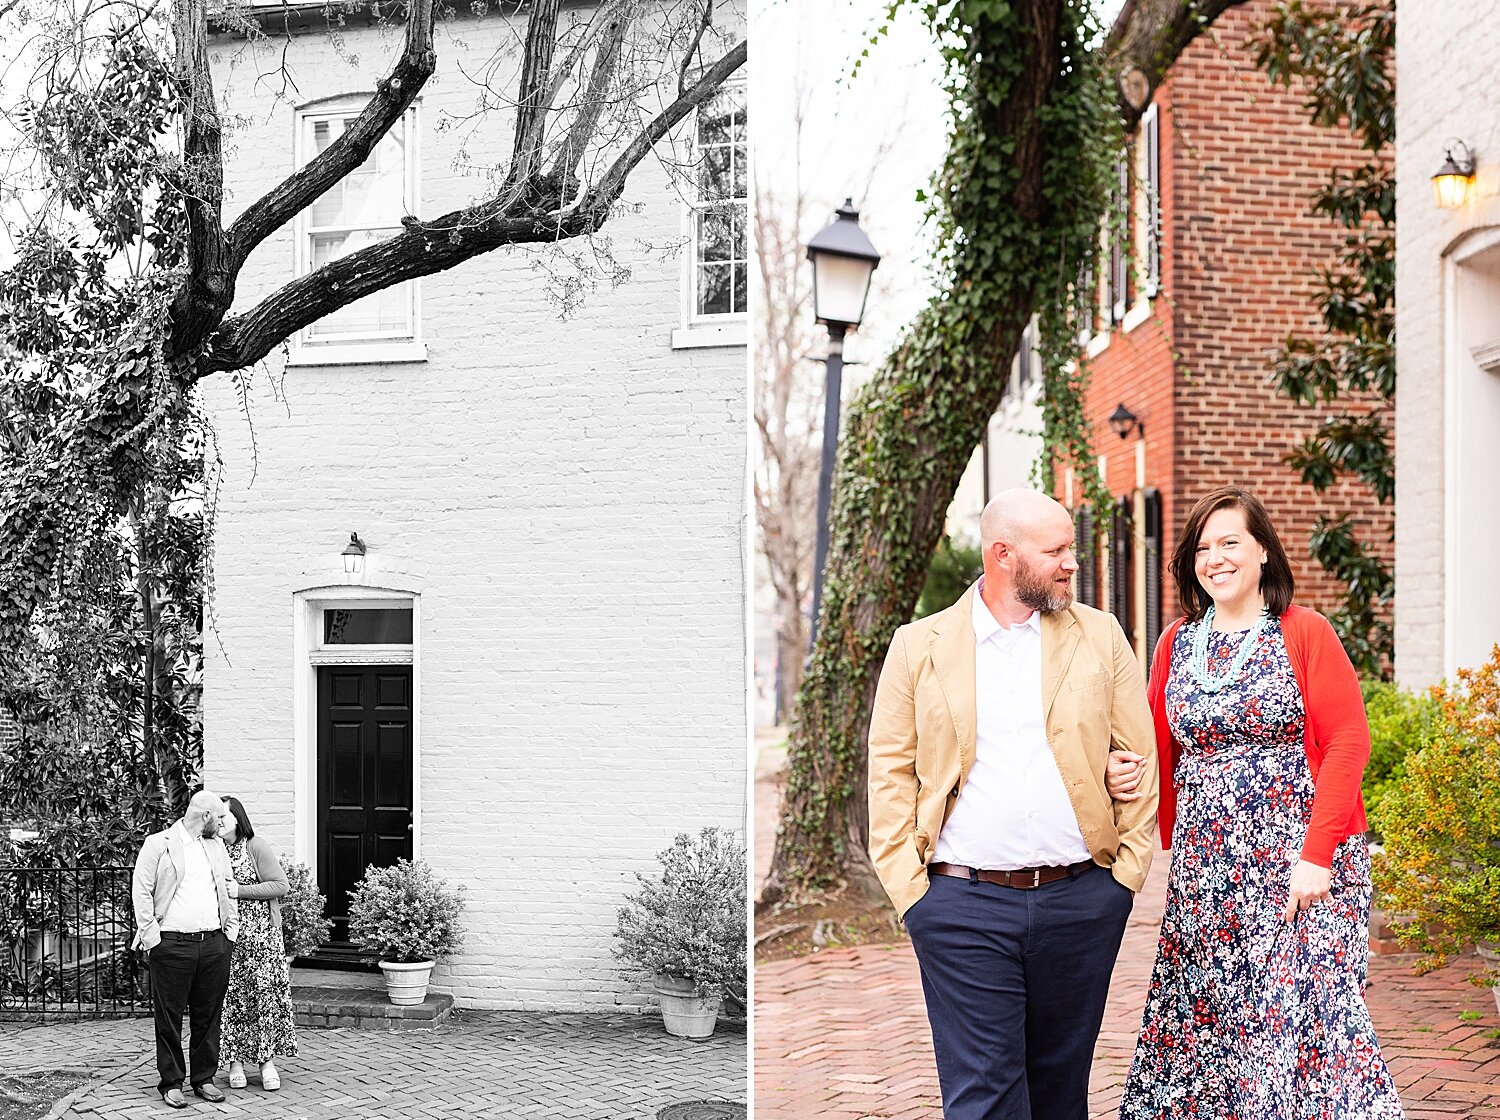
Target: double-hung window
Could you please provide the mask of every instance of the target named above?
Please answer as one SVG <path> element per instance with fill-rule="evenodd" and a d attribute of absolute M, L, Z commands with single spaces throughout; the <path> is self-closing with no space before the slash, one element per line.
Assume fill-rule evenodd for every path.
<path fill-rule="evenodd" d="M 1140 270 L 1142 294 L 1148 298 L 1156 296 L 1161 280 L 1161 186 L 1159 115 L 1157 106 L 1153 104 L 1142 115 L 1137 134 L 1137 178 L 1140 184 L 1138 195 L 1137 242 L 1140 247 Z"/>
<path fill-rule="evenodd" d="M 688 258 L 686 284 L 686 330 L 679 332 L 674 345 L 742 344 L 748 307 L 749 262 L 748 257 L 748 182 L 745 86 L 737 83 L 724 87 L 698 110 L 694 141 L 694 177 L 689 202 Z M 731 326 L 738 329 L 732 332 L 715 330 Z"/>
<path fill-rule="evenodd" d="M 416 107 L 412 108 L 380 139 L 366 161 L 335 184 L 299 215 L 296 225 L 296 266 L 299 276 L 310 273 L 325 265 L 401 233 L 401 218 L 418 211 Z M 303 364 L 422 359 L 426 354 L 421 342 L 418 283 L 413 279 L 370 294 L 324 317 L 298 333 L 294 341 L 293 360 Z M 298 112 L 296 151 L 298 165 L 303 167 L 350 129 L 366 102 L 362 97 L 315 105 Z"/>

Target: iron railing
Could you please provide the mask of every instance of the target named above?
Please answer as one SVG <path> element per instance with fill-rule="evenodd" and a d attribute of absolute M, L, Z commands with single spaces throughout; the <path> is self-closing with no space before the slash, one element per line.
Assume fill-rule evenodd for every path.
<path fill-rule="evenodd" d="M 81 867 L 39 868 L 0 866 L 0 1018 L 126 1016 L 151 1015 L 149 975 L 143 959 L 129 948 L 134 931 L 130 867 Z"/>

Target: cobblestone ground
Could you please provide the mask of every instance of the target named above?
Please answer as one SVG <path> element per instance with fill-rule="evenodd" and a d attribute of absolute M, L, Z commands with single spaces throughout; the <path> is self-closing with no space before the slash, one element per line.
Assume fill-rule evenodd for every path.
<path fill-rule="evenodd" d="M 416 1117 L 564 1117 L 585 1120 L 652 1120 L 665 1105 L 694 1100 L 746 1101 L 747 1043 L 744 1028 L 720 1028 L 711 1039 L 695 1043 L 666 1036 L 656 1016 L 513 1013 L 466 1013 L 431 1031 L 299 1030 L 299 1057 L 278 1063 L 283 1087 L 273 1094 L 261 1089 L 253 1069 L 246 1090 L 228 1090 L 222 1072 L 217 1082 L 228 1098 L 215 1106 L 189 1095 L 190 1108 L 179 1113 L 165 1106 L 155 1092 L 156 1075 L 148 1020 L 0 1028 L 0 1072 L 64 1068 L 89 1070 L 96 1076 L 76 1094 L 52 1109 L 53 1120 L 143 1120 L 171 1115 L 253 1117 L 257 1120 L 409 1120 Z"/>
<path fill-rule="evenodd" d="M 908 943 L 823 951 L 808 957 L 756 966 L 755 1120 L 866 1120 L 939 1120 L 941 1107 L 917 964 Z M 1474 959 L 1461 960 L 1423 977 L 1412 976 L 1412 956 L 1372 956 L 1367 1000 L 1382 1048 L 1402 1096 L 1408 1120 L 1500 1120 L 1500 1039 L 1500 1020 L 1492 993 L 1467 983 Z M 1091 1077 L 1090 1116 L 1114 1119 L 1141 1018 L 1164 901 L 1168 858 L 1159 852 L 1146 888 L 1137 899 L 1115 974 Z M 775 787 L 763 776 L 756 788 L 756 837 L 775 829 Z M 770 853 L 757 851 L 757 877 L 763 877 Z"/>

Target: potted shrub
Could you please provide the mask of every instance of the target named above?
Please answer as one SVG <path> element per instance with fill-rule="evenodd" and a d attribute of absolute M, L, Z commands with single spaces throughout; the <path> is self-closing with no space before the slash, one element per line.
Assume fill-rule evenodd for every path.
<path fill-rule="evenodd" d="M 1500 938 L 1500 835 L 1500 648 L 1497 644 L 1488 663 L 1476 670 L 1459 670 L 1459 686 L 1433 689 L 1440 711 L 1429 739 L 1406 757 L 1404 770 L 1385 791 L 1373 821 L 1384 840 L 1384 850 L 1375 862 L 1375 884 L 1383 906 L 1411 916 L 1411 920 L 1394 928 L 1399 938 L 1426 953 L 1419 968 L 1436 968 L 1471 943 L 1482 945 Z M 1492 962 L 1475 980 L 1493 985 L 1500 976 Z"/>
<path fill-rule="evenodd" d="M 332 927 L 332 921 L 325 916 L 326 900 L 314 883 L 311 871 L 306 865 L 283 857 L 282 864 L 288 883 L 288 893 L 279 899 L 279 905 L 285 954 L 289 964 L 294 958 L 312 955 L 328 937 Z"/>
<path fill-rule="evenodd" d="M 350 892 L 349 939 L 379 953 L 391 1003 L 401 1005 L 423 1002 L 432 969 L 438 960 L 462 947 L 460 916 L 463 908 L 463 888 L 452 888 L 423 861 L 400 860 L 389 868 L 369 867 L 357 887 Z"/>
<path fill-rule="evenodd" d="M 679 834 L 671 846 L 658 854 L 662 872 L 656 879 L 637 874 L 640 887 L 618 911 L 616 954 L 652 974 L 666 1030 L 677 1037 L 705 1038 L 712 1034 L 724 994 L 744 984 L 746 969 L 746 861 L 744 844 L 728 829 L 705 828 L 696 836 Z"/>

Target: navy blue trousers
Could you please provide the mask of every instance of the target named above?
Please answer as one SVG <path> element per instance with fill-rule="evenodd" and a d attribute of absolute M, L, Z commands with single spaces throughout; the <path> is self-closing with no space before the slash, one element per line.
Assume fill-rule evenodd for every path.
<path fill-rule="evenodd" d="M 974 880 L 932 875 L 928 892 L 904 917 L 920 966 L 947 1120 L 1086 1120 L 1089 1075 L 1112 972 L 1135 895 L 1102 867 L 1027 891 Z"/>

